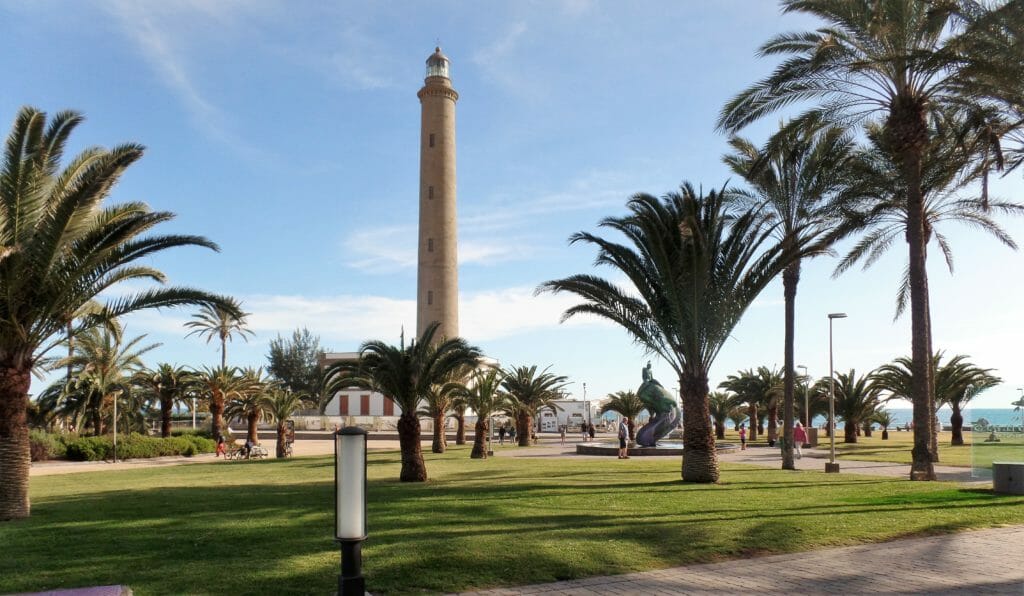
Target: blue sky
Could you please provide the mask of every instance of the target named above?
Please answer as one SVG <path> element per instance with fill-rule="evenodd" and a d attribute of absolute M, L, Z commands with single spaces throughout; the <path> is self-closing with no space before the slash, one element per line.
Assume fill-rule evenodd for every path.
<path fill-rule="evenodd" d="M 1 59 L 9 83 L 0 87 L 0 114 L 12 119 L 19 106 L 80 110 L 87 118 L 74 137 L 75 148 L 132 141 L 148 146 L 145 158 L 126 173 L 112 200 L 140 200 L 179 216 L 165 231 L 203 234 L 222 245 L 220 254 L 185 248 L 152 259 L 174 282 L 234 295 L 245 302 L 256 338 L 228 346 L 232 365 L 262 365 L 271 338 L 306 325 L 334 350 L 349 351 L 368 338 L 398 339 L 399 328 L 415 328 L 415 262 L 420 88 L 426 59 L 438 41 L 452 61 L 452 83 L 462 96 L 457 107 L 459 233 L 462 334 L 507 365 L 537 363 L 572 378 L 575 397 L 593 397 L 638 386 L 645 356 L 621 331 L 602 322 L 558 322 L 571 297 L 531 295 L 539 282 L 591 269 L 593 251 L 565 243 L 572 232 L 593 229 L 602 217 L 622 213 L 626 199 L 636 191 L 662 195 L 686 180 L 709 189 L 729 179 L 720 158 L 727 145 L 713 124 L 722 102 L 773 67 L 773 61 L 755 58 L 755 48 L 775 32 L 813 28 L 814 20 L 780 13 L 774 2 L 735 0 L 710 3 L 553 1 L 486 3 L 204 1 L 43 2 L 0 1 Z M 1006 383 L 975 400 L 976 406 L 1005 407 L 1024 385 L 1020 347 L 1023 255 L 973 230 L 947 228 L 956 253 L 956 273 L 951 277 L 933 256 L 930 271 L 935 346 L 997 370 Z M 805 265 L 797 303 L 797 360 L 817 376 L 828 374 L 827 312 L 846 311 L 851 317 L 836 324 L 836 368 L 866 371 L 909 351 L 909 318 L 892 322 L 895 288 L 905 260 L 901 246 L 868 272 L 854 271 L 832 281 L 833 258 Z M 712 369 L 712 386 L 739 368 L 782 364 L 782 284 L 773 284 L 751 308 Z M 215 347 L 184 336 L 188 310 L 131 316 L 128 331 L 164 343 L 149 359 L 197 366 L 218 361 Z M 1020 200 L 1024 185 L 1019 172 L 993 185 L 999 196 Z M 760 144 L 778 121 L 772 117 L 742 132 Z M 1024 221 L 1003 220 L 1011 235 L 1024 242 Z M 655 374 L 666 384 L 674 384 L 669 366 L 655 361 Z"/>

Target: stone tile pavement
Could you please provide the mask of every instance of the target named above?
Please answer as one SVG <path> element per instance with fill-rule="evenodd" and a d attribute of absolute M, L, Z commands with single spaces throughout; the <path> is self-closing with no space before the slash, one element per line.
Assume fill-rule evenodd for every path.
<path fill-rule="evenodd" d="M 753 593 L 760 594 L 797 594 L 801 596 L 816 594 L 939 594 L 946 595 L 1003 594 L 1024 596 L 1024 529 L 1023 525 L 839 548 L 823 549 L 800 553 L 749 558 L 710 564 L 693 565 L 640 573 L 601 577 L 470 593 L 464 594 L 500 596 L 537 594 L 548 595 L 640 594 L 651 595 Z"/>

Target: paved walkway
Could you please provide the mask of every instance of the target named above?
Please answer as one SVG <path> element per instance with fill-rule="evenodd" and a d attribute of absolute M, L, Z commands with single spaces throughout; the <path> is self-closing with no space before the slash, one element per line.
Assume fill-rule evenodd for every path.
<path fill-rule="evenodd" d="M 548 594 L 553 595 L 635 594 L 654 595 L 746 593 L 759 594 L 862 594 L 866 593 L 903 594 L 919 593 L 956 595 L 993 594 L 1024 595 L 1024 567 L 1021 563 L 1024 541 L 1024 525 L 931 537 L 907 539 L 851 547 L 824 549 L 800 553 L 742 559 L 719 563 L 686 566 L 655 571 L 468 593 L 482 595 Z"/>

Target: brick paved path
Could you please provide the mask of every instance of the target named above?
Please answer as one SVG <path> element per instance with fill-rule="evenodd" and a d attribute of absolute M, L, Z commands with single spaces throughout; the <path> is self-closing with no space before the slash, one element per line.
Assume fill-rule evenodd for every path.
<path fill-rule="evenodd" d="M 849 547 L 817 550 L 801 553 L 760 557 L 615 576 L 608 576 L 466 594 L 497 595 L 532 594 L 565 595 L 624 594 L 662 595 L 724 593 L 779 594 L 860 594 L 869 593 L 900 594 L 917 593 L 957 595 L 992 594 L 1024 595 L 1024 525 Z"/>

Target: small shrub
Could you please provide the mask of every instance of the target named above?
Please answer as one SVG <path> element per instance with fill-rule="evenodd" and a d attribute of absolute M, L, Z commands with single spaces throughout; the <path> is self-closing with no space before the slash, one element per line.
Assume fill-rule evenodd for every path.
<path fill-rule="evenodd" d="M 216 445 L 212 440 L 197 436 L 181 436 L 165 438 L 149 437 L 135 433 L 118 438 L 117 453 L 118 459 L 133 459 L 180 455 L 191 456 L 201 453 L 211 453 L 215 451 Z M 113 443 L 112 436 L 79 438 L 67 445 L 67 458 L 80 461 L 95 461 L 113 458 Z"/>

